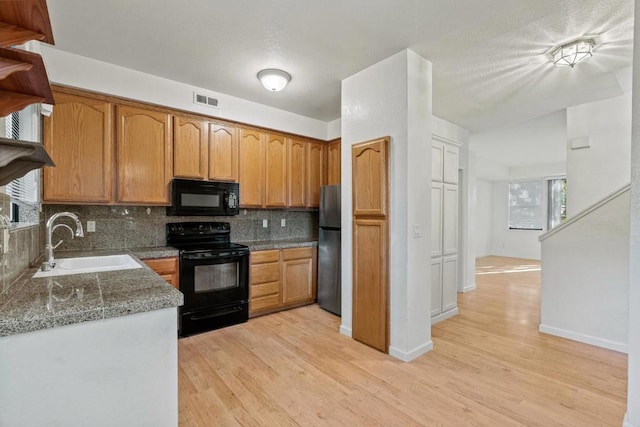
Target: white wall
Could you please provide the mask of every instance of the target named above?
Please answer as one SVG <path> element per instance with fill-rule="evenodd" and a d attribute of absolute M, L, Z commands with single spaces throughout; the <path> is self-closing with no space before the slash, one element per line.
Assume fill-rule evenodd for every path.
<path fill-rule="evenodd" d="M 430 328 L 430 265 L 428 261 L 430 252 L 430 195 L 428 183 L 430 179 L 432 119 L 432 93 L 431 64 L 410 50 L 404 50 L 343 80 L 342 85 L 342 223 L 342 319 L 341 332 L 350 336 L 352 324 L 352 191 L 351 148 L 353 144 L 385 136 L 390 136 L 390 322 L 390 354 L 402 360 L 409 361 L 432 348 Z M 422 228 L 422 238 L 412 238 L 413 223 Z"/>
<path fill-rule="evenodd" d="M 640 427 L 640 208 L 640 73 L 640 43 L 636 42 L 634 46 L 633 91 L 633 118 L 631 156 L 631 183 L 630 206 L 632 207 L 630 215 L 630 241 L 629 278 L 630 282 L 629 291 L 629 311 L 628 378 L 627 409 L 624 427 Z M 635 0 L 635 23 L 640 22 L 640 0 Z M 634 28 L 634 37 L 636 41 L 640 40 L 640 25 L 636 24 Z"/>
<path fill-rule="evenodd" d="M 542 245 L 541 316 L 540 331 L 623 352 L 627 351 L 628 336 L 629 258 L 629 192 L 626 191 L 585 216 L 566 223 L 543 238 Z"/>
<path fill-rule="evenodd" d="M 567 154 L 567 212 L 570 217 L 589 207 L 611 193 L 629 183 L 630 178 L 631 116 L 631 92 L 621 96 L 600 101 L 567 108 L 567 138 L 569 142 L 574 138 L 589 137 L 591 148 L 571 150 L 568 143 Z"/>
<path fill-rule="evenodd" d="M 168 308 L 160 310 L 48 329 L 22 334 L 0 337 L 0 426 L 109 426 L 174 427 L 178 426 L 177 308 Z"/>
<path fill-rule="evenodd" d="M 335 138 L 335 124 L 332 128 L 332 134 L 328 136 L 328 127 L 326 122 L 314 119 L 228 95 L 181 83 L 167 79 L 59 50 L 42 43 L 41 48 L 49 79 L 54 83 L 95 91 L 221 118 L 325 140 Z M 219 110 L 193 104 L 193 94 L 195 90 L 219 100 Z"/>
<path fill-rule="evenodd" d="M 476 230 L 476 246 L 475 244 L 476 257 L 480 257 L 492 255 L 491 246 L 491 236 L 493 212 L 492 206 L 493 202 L 493 183 L 489 181 L 479 179 L 476 183 L 476 208 L 475 212 Z"/>

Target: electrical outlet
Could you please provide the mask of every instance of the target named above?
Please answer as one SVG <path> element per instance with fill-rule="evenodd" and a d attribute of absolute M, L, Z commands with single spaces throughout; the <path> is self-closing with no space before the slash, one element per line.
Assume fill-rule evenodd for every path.
<path fill-rule="evenodd" d="M 281 227 L 286 227 L 286 219 L 282 218 L 281 221 Z"/>
<path fill-rule="evenodd" d="M 262 222 L 263 229 L 264 228 L 268 228 L 268 221 L 267 219 L 263 219 Z"/>
<path fill-rule="evenodd" d="M 414 224 L 413 227 L 413 237 L 416 238 L 420 238 L 421 236 L 421 226 L 418 224 Z"/>
<path fill-rule="evenodd" d="M 95 229 L 96 224 L 95 221 L 87 221 L 87 232 L 95 232 L 96 228 Z"/>

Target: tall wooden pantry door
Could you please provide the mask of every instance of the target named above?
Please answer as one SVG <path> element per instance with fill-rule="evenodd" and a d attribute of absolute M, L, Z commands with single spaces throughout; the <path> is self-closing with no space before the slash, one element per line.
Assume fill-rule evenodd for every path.
<path fill-rule="evenodd" d="M 388 155 L 389 137 L 357 144 L 352 147 L 353 217 L 353 338 L 383 352 L 388 352 L 389 340 L 389 290 L 388 267 L 389 260 L 388 201 L 389 196 L 388 173 Z"/>

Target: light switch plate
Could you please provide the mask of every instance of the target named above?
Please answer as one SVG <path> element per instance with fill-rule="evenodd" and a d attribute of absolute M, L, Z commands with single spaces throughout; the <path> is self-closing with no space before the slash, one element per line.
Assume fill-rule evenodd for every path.
<path fill-rule="evenodd" d="M 87 221 L 87 232 L 95 232 L 95 225 L 96 225 L 95 221 Z"/>
<path fill-rule="evenodd" d="M 6 227 L 4 230 L 3 228 L 3 233 L 2 250 L 4 254 L 8 253 L 9 243 L 9 231 Z"/>
<path fill-rule="evenodd" d="M 281 227 L 286 227 L 286 219 L 282 218 L 281 221 Z"/>
<path fill-rule="evenodd" d="M 262 224 L 263 228 L 268 228 L 268 221 L 267 219 L 263 219 Z"/>

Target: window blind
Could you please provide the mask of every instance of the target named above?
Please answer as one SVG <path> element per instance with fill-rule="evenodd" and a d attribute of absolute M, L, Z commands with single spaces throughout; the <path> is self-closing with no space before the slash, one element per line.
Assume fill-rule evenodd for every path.
<path fill-rule="evenodd" d="M 509 229 L 538 230 L 543 230 L 543 181 L 529 181 L 527 182 L 515 182 L 509 184 Z"/>

